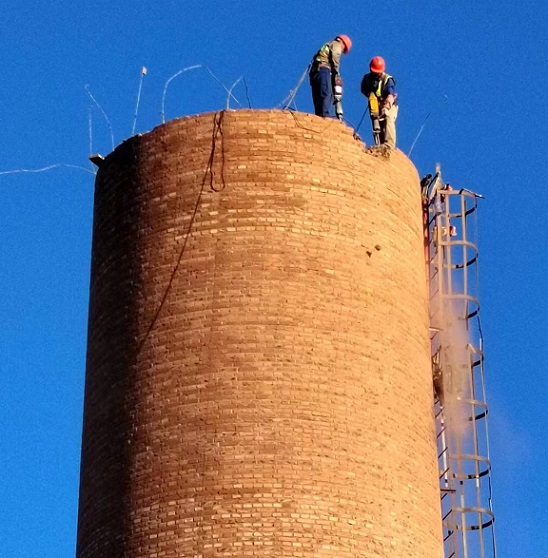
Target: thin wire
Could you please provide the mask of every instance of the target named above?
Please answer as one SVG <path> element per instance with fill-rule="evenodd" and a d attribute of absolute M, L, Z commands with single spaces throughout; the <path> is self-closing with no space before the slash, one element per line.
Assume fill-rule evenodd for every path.
<path fill-rule="evenodd" d="M 162 98 L 161 111 L 162 123 L 165 123 L 165 98 L 167 93 L 167 89 L 170 83 L 177 77 L 183 73 L 195 69 L 202 68 L 202 65 L 194 65 L 182 69 L 177 72 L 168 79 L 165 84 L 164 87 Z"/>
<path fill-rule="evenodd" d="M 89 107 L 88 112 L 88 124 L 89 146 L 89 154 L 91 155 L 93 152 L 93 148 L 92 127 L 92 109 L 93 108 Z M 93 165 L 90 160 L 90 166 L 93 171 Z"/>
<path fill-rule="evenodd" d="M 289 94 L 278 106 L 282 106 L 282 110 L 288 109 L 295 97 L 306 76 L 309 72 L 312 64 L 308 64 L 308 65 L 303 73 L 296 86 L 293 90 L 290 90 Z"/>
<path fill-rule="evenodd" d="M 444 98 L 439 105 L 429 112 L 429 113 L 426 117 L 418 133 L 414 140 L 410 149 L 407 155 L 410 156 L 418 140 L 422 133 L 427 122 L 433 113 L 443 105 L 448 100 L 448 96 L 444 94 Z"/>
<path fill-rule="evenodd" d="M 215 76 L 207 66 L 203 66 L 204 69 L 209 73 L 211 77 L 221 85 L 225 90 L 236 102 L 240 107 L 241 108 L 243 108 L 242 104 L 240 103 L 238 99 L 231 94 L 226 86 L 220 79 Z"/>
<path fill-rule="evenodd" d="M 318 130 L 306 127 L 299 122 L 296 115 L 295 111 L 288 109 L 286 112 L 290 114 L 293 118 L 297 126 L 302 129 L 308 131 L 319 134 L 323 132 L 327 127 L 334 123 L 339 121 L 333 118 L 324 118 L 325 122 L 325 125 L 322 125 L 323 130 Z"/>
<path fill-rule="evenodd" d="M 88 126 L 89 146 L 89 154 L 93 154 L 92 129 L 92 111 L 91 107 L 89 107 L 88 112 Z"/>
<path fill-rule="evenodd" d="M 248 88 L 247 83 L 245 78 L 243 79 L 245 90 L 246 96 L 248 104 L 249 109 L 252 109 L 251 101 L 250 101 Z"/>
<path fill-rule="evenodd" d="M 114 137 L 112 127 L 110 122 L 105 112 L 94 97 L 89 90 L 88 85 L 85 85 L 84 88 L 87 93 L 103 115 L 106 121 L 110 131 L 111 139 L 112 150 L 114 150 Z"/>
<path fill-rule="evenodd" d="M 236 97 L 233 96 L 228 89 L 211 71 L 207 66 L 201 65 L 193 65 L 180 70 L 170 77 L 165 83 L 162 98 L 161 107 L 161 111 L 162 123 L 165 123 L 165 100 L 167 93 L 167 89 L 170 83 L 177 77 L 183 73 L 187 71 L 196 69 L 201 68 L 205 70 L 211 77 L 221 85 L 228 94 L 233 99 L 237 102 L 240 107 L 243 108 L 241 104 Z"/>
<path fill-rule="evenodd" d="M 357 127 L 354 130 L 354 135 L 357 135 L 358 131 L 362 124 L 364 120 L 365 116 L 369 109 L 369 108 L 367 105 L 360 120 Z"/>
<path fill-rule="evenodd" d="M 79 169 L 95 175 L 96 173 L 84 167 L 76 165 L 61 163 L 51 165 L 38 169 L 18 169 L 5 171 L 1 171 L 0 175 L 16 174 L 23 173 L 38 173 L 47 171 L 53 169 L 62 167 Z"/>
<path fill-rule="evenodd" d="M 142 88 L 144 77 L 146 75 L 147 71 L 146 67 L 143 66 L 141 70 L 137 99 L 132 130 L 131 136 L 135 135 L 135 130 L 139 107 Z"/>
<path fill-rule="evenodd" d="M 230 97 L 232 96 L 232 92 L 236 85 L 242 80 L 243 76 L 243 75 L 236 80 L 230 88 L 230 89 L 227 96 L 226 103 L 226 110 L 229 110 L 230 108 Z"/>

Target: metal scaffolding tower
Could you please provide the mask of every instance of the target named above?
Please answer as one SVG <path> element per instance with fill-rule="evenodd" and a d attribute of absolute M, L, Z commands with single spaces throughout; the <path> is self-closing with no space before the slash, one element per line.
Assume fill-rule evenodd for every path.
<path fill-rule="evenodd" d="M 430 296 L 430 320 L 438 454 L 445 558 L 496 558 L 496 549 L 491 494 L 490 464 L 488 438 L 488 412 L 485 393 L 483 341 L 479 310 L 478 287 L 478 251 L 475 239 L 477 232 L 477 199 L 483 197 L 465 189 L 454 189 L 443 181 L 439 165 L 434 176 L 428 174 L 421 182 L 423 197 L 425 250 Z"/>

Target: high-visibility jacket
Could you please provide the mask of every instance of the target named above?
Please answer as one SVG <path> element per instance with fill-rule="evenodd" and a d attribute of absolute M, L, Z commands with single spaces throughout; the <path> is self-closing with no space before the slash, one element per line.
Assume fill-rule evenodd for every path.
<path fill-rule="evenodd" d="M 384 100 L 391 95 L 394 97 L 394 104 L 398 104 L 396 102 L 397 94 L 395 90 L 395 79 L 391 75 L 384 73 L 379 78 L 378 74 L 373 73 L 369 73 L 363 76 L 361 84 L 361 93 L 368 98 L 373 92 L 380 102 Z"/>
<path fill-rule="evenodd" d="M 328 67 L 335 77 L 339 74 L 340 62 L 340 58 L 344 51 L 344 46 L 340 41 L 334 40 L 323 45 L 313 58 L 312 63 L 312 71 L 316 70 L 319 67 Z"/>

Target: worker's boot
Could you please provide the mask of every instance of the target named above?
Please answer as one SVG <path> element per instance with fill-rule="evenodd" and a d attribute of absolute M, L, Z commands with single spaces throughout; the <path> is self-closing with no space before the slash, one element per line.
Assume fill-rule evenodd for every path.
<path fill-rule="evenodd" d="M 378 145 L 373 145 L 368 147 L 367 150 L 371 155 L 389 158 L 393 150 L 391 147 L 386 144 L 382 144 Z"/>
<path fill-rule="evenodd" d="M 380 145 L 381 149 L 381 153 L 383 157 L 390 158 L 391 152 L 392 154 L 392 149 L 388 144 L 384 143 Z"/>
<path fill-rule="evenodd" d="M 381 145 L 372 145 L 367 147 L 367 152 L 375 156 L 382 156 L 383 152 L 383 146 Z"/>

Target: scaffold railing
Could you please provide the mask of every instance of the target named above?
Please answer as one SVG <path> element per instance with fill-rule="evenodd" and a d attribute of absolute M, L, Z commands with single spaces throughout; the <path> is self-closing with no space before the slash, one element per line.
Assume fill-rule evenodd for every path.
<path fill-rule="evenodd" d="M 491 469 L 488 438 L 488 411 L 485 391 L 483 337 L 480 319 L 477 235 L 477 199 L 483 197 L 467 189 L 455 189 L 443 181 L 439 165 L 434 175 L 427 175 L 421 182 L 423 198 L 425 238 L 425 254 L 429 284 L 431 340 L 441 504 L 445 558 L 496 558 L 494 519 L 492 508 Z"/>

